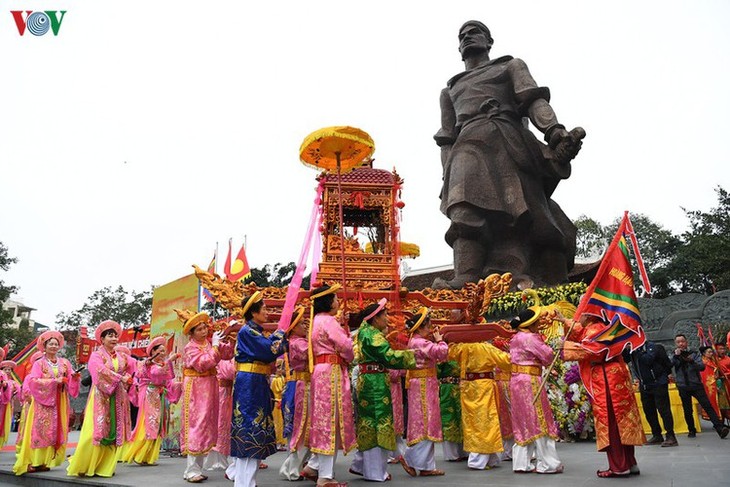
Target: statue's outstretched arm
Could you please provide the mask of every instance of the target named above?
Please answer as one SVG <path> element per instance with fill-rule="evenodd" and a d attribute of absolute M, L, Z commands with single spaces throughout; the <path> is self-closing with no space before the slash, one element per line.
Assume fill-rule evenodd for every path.
<path fill-rule="evenodd" d="M 549 144 L 549 150 L 545 152 L 546 158 L 554 161 L 560 165 L 565 165 L 576 156 L 582 144 L 581 139 L 585 138 L 585 132 L 582 128 L 577 127 L 568 133 L 564 125 L 560 124 L 554 111 L 550 104 L 550 93 L 547 87 L 538 87 L 531 75 L 527 66 L 522 60 L 516 58 L 510 61 L 509 69 L 513 82 L 515 93 L 515 97 L 519 104 L 524 115 L 528 116 L 533 125 L 544 134 L 545 141 Z M 561 170 L 561 177 L 565 178 L 569 176 L 569 171 Z"/>

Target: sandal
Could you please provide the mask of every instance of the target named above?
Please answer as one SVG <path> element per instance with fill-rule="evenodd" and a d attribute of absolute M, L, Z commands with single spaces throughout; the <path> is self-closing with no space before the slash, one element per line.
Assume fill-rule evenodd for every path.
<path fill-rule="evenodd" d="M 419 472 L 419 476 L 441 476 L 445 475 L 445 471 L 437 469 L 432 469 L 434 470 L 422 470 Z"/>
<path fill-rule="evenodd" d="M 317 487 L 348 487 L 348 483 L 346 482 L 340 482 L 335 480 L 331 480 L 331 481 L 321 484 L 317 484 Z"/>
<path fill-rule="evenodd" d="M 609 469 L 605 470 L 598 470 L 596 475 L 600 478 L 626 478 L 630 476 L 630 472 L 628 471 L 624 473 L 618 473 L 613 471 Z"/>
<path fill-rule="evenodd" d="M 408 464 L 403 456 L 399 456 L 397 460 L 401 465 L 405 471 L 409 476 L 414 477 L 417 475 L 416 469 Z"/>
<path fill-rule="evenodd" d="M 315 470 L 308 466 L 305 466 L 301 472 L 300 471 L 300 476 L 308 480 L 315 482 L 317 482 L 318 478 L 318 471 Z"/>
<path fill-rule="evenodd" d="M 264 463 L 265 462 L 260 462 L 258 468 L 261 469 L 266 469 L 268 468 L 268 464 Z"/>
<path fill-rule="evenodd" d="M 186 479 L 188 483 L 200 483 L 204 481 L 205 480 L 204 476 L 200 475 L 196 475 L 196 476 Z"/>
<path fill-rule="evenodd" d="M 363 476 L 363 473 L 355 471 L 353 468 L 349 468 L 348 472 L 354 475 L 361 476 Z"/>

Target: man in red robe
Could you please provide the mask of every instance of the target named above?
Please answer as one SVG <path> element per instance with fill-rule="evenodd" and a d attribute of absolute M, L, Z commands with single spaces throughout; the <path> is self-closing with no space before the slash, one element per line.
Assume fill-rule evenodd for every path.
<path fill-rule="evenodd" d="M 581 323 L 574 326 L 573 330 L 564 343 L 563 354 L 564 360 L 579 361 L 582 382 L 590 395 L 595 422 L 597 450 L 607 452 L 609 468 L 597 471 L 597 475 L 602 478 L 617 477 L 627 477 L 632 474 L 640 474 L 634 452 L 635 445 L 643 445 L 646 441 L 628 367 L 620 354 L 607 361 L 607 352 L 594 353 L 582 347 L 580 343 L 595 337 L 604 331 L 607 325 L 598 318 L 590 315 L 582 315 Z"/>

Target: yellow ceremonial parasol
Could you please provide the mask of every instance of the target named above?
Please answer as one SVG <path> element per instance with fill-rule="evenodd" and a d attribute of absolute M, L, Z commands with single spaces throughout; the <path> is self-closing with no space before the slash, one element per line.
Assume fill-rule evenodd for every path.
<path fill-rule="evenodd" d="M 341 174 L 353 170 L 371 157 L 374 150 L 374 143 L 369 134 L 357 128 L 346 126 L 334 126 L 320 129 L 307 136 L 300 147 L 300 159 L 303 163 L 319 170 L 336 171 L 337 176 L 340 241 L 342 265 L 342 285 L 345 302 L 346 300 L 346 285 L 344 232 L 341 181 Z"/>
<path fill-rule="evenodd" d="M 371 137 L 365 132 L 357 128 L 346 126 L 336 126 L 319 129 L 305 138 L 300 148 L 300 158 L 303 163 L 320 170 L 337 171 L 338 175 L 342 172 L 347 172 L 359 166 L 372 155 L 374 148 L 374 143 Z"/>

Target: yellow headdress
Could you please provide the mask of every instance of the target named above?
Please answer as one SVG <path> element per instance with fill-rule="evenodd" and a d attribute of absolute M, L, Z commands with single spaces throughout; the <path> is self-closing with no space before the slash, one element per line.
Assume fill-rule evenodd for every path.
<path fill-rule="evenodd" d="M 342 287 L 340 283 L 337 283 L 330 285 L 328 289 L 321 291 L 320 293 L 311 295 L 310 298 L 312 300 L 331 294 L 337 292 Z"/>
<path fill-rule="evenodd" d="M 208 314 L 204 312 L 201 312 L 194 315 L 188 319 L 185 323 L 183 327 L 183 334 L 190 334 L 195 327 L 203 323 L 207 323 L 209 320 Z"/>
<path fill-rule="evenodd" d="M 310 325 L 308 331 L 308 363 L 309 372 L 312 374 L 314 366 L 314 359 L 312 347 L 312 334 L 314 322 L 314 301 L 317 299 L 336 292 L 342 287 L 340 283 L 336 283 L 331 285 L 326 289 L 316 294 L 310 296 L 312 303 L 310 310 Z"/>
<path fill-rule="evenodd" d="M 294 311 L 293 318 L 290 325 L 285 332 L 285 334 L 287 337 L 302 320 L 305 311 L 305 307 L 299 305 Z"/>
<path fill-rule="evenodd" d="M 529 327 L 537 321 L 540 317 L 543 307 L 538 305 L 539 306 L 532 306 L 521 312 L 518 316 L 511 320 L 510 325 L 514 329 L 525 329 Z"/>
<path fill-rule="evenodd" d="M 246 299 L 243 306 L 242 313 L 245 320 L 245 315 L 252 305 L 259 302 L 263 299 L 263 295 L 261 291 L 256 291 Z"/>
<path fill-rule="evenodd" d="M 429 308 L 425 307 L 421 307 L 414 315 L 414 318 L 417 317 L 419 318 L 416 321 L 408 330 L 409 335 L 414 334 L 422 325 L 428 317 L 430 312 Z"/>

